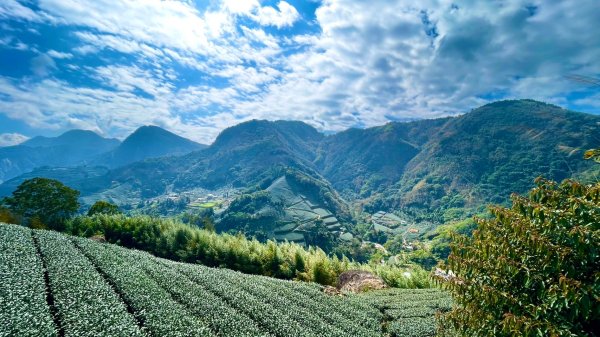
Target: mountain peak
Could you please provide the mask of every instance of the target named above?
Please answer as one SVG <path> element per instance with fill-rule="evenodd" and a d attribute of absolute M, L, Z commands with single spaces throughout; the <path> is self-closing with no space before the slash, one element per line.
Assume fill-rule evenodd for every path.
<path fill-rule="evenodd" d="M 269 138 L 278 137 L 283 140 L 286 139 L 291 141 L 295 140 L 303 142 L 306 141 L 319 141 L 325 136 L 308 124 L 300 121 L 287 121 L 283 120 L 273 121 L 253 119 L 225 129 L 220 133 L 214 143 L 216 147 L 227 145 L 249 143 L 251 143 Z"/>
<path fill-rule="evenodd" d="M 68 146 L 72 145 L 75 143 L 82 143 L 92 145 L 102 143 L 107 143 L 107 146 L 116 146 L 119 144 L 119 140 L 113 139 L 105 138 L 90 130 L 74 129 L 65 132 L 57 137 L 36 136 L 22 143 L 21 145 L 32 147 Z"/>
<path fill-rule="evenodd" d="M 126 138 L 126 140 L 132 138 L 133 138 L 141 136 L 151 136 L 162 135 L 178 137 L 183 138 L 165 129 L 158 126 L 152 125 L 145 125 L 138 128 Z"/>
<path fill-rule="evenodd" d="M 121 166 L 135 161 L 164 156 L 185 154 L 197 150 L 203 149 L 205 145 L 199 144 L 188 139 L 177 135 L 160 127 L 152 125 L 147 125 L 138 128 L 124 140 L 119 147 L 105 156 L 100 162 L 106 164 L 112 167 Z"/>
<path fill-rule="evenodd" d="M 134 131 L 133 134 L 143 132 L 161 132 L 172 133 L 161 127 L 154 125 L 144 125 L 142 126 L 141 126 Z"/>

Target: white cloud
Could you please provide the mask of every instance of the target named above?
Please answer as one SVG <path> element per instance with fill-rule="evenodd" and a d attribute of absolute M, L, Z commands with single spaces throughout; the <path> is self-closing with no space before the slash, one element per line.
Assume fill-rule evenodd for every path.
<path fill-rule="evenodd" d="M 94 76 L 108 86 L 117 90 L 117 91 L 133 93 L 135 89 L 141 90 L 153 96 L 161 96 L 169 94 L 174 86 L 166 80 L 163 74 L 158 71 L 152 72 L 149 70 L 143 70 L 136 66 L 104 66 L 88 69 L 92 72 L 96 72 Z"/>
<path fill-rule="evenodd" d="M 234 14 L 239 14 L 248 15 L 252 13 L 256 8 L 260 7 L 260 3 L 256 0 L 223 0 L 222 3 L 223 7 L 227 9 L 230 12 Z"/>
<path fill-rule="evenodd" d="M 529 1 L 484 2 L 433 0 L 416 3 L 411 1 L 371 1 L 329 0 L 317 10 L 317 22 L 322 30 L 320 36 L 295 36 L 294 41 L 311 47 L 305 52 L 286 58 L 287 72 L 252 101 L 237 102 L 234 111 L 272 119 L 291 118 L 304 120 L 329 130 L 337 130 L 356 125 L 377 125 L 392 119 L 432 117 L 465 112 L 489 101 L 486 97 L 533 98 L 563 104 L 568 102 L 560 98 L 577 89 L 563 77 L 570 73 L 600 74 L 600 36 L 595 28 L 600 18 L 600 8 L 594 1 L 564 2 L 554 5 L 544 2 L 532 7 Z"/>
<path fill-rule="evenodd" d="M 106 89 L 72 86 L 66 82 L 48 78 L 35 82 L 18 82 L 0 76 L 0 110 L 9 118 L 22 121 L 34 128 L 54 130 L 81 129 L 89 129 L 109 136 L 123 138 L 141 125 L 153 124 L 165 127 L 174 132 L 199 142 L 210 143 L 222 128 L 233 124 L 233 118 L 234 114 L 224 113 L 221 107 L 229 107 L 239 96 L 238 91 L 232 88 L 218 89 L 207 86 L 192 86 L 177 90 L 170 84 L 166 74 L 156 74 L 133 67 L 124 67 L 117 66 L 93 69 L 97 78 L 105 84 Z M 149 97 L 140 96 L 135 90 L 141 90 L 153 96 Z M 198 110 L 204 111 L 205 117 L 197 117 Z M 212 127 L 216 122 L 219 128 Z"/>
<path fill-rule="evenodd" d="M 298 20 L 300 19 L 300 15 L 295 7 L 284 1 L 280 1 L 277 5 L 277 9 L 270 6 L 261 6 L 257 0 L 223 0 L 223 7 L 233 14 L 246 16 L 264 26 L 276 26 L 277 28 L 281 28 L 291 26 Z"/>
<path fill-rule="evenodd" d="M 11 146 L 19 144 L 29 139 L 30 138 L 26 136 L 18 133 L 2 133 L 4 134 L 0 134 L 0 147 Z"/>
<path fill-rule="evenodd" d="M 102 48 L 100 48 L 94 45 L 87 44 L 74 48 L 73 47 L 73 52 L 77 53 L 78 54 L 84 55 L 96 53 Z"/>
<path fill-rule="evenodd" d="M 207 70 L 222 63 L 227 64 L 240 64 L 244 62 L 270 63 L 279 51 L 279 40 L 259 29 L 238 29 L 236 22 L 237 15 L 245 11 L 244 6 L 227 4 L 201 12 L 188 2 L 151 0 L 140 2 L 121 0 L 100 0 L 91 2 L 84 0 L 41 0 L 39 4 L 42 9 L 54 17 L 56 22 L 60 24 L 87 28 L 73 33 L 83 45 L 73 48 L 74 52 L 85 55 L 97 53 L 105 49 L 112 50 L 127 54 L 137 54 L 141 60 L 151 60 L 157 62 L 165 62 L 167 57 L 198 70 Z M 251 2 L 246 6 L 252 9 L 248 15 L 266 25 L 287 26 L 297 19 L 297 11 L 290 5 L 284 2 L 279 3 L 279 11 L 269 7 L 262 7 L 256 2 Z"/>
<path fill-rule="evenodd" d="M 257 13 L 251 17 L 262 25 L 271 25 L 280 28 L 284 27 L 291 26 L 301 17 L 295 8 L 295 7 L 284 1 L 280 1 L 277 6 L 278 10 L 274 8 L 269 6 L 261 7 L 257 9 Z"/>
<path fill-rule="evenodd" d="M 3 37 L 0 37 L 0 47 L 7 49 L 12 49 L 22 51 L 31 51 L 37 53 L 38 51 L 36 47 L 35 46 L 31 46 L 26 44 L 14 36 L 10 35 L 7 35 Z"/>
<path fill-rule="evenodd" d="M 54 50 L 50 50 L 46 53 L 51 57 L 57 59 L 69 59 L 73 57 L 73 54 L 70 53 L 60 52 Z"/>
<path fill-rule="evenodd" d="M 39 5 L 43 10 L 59 19 L 65 24 L 89 27 L 105 34 L 110 34 L 117 38 L 128 40 L 153 45 L 159 47 L 166 47 L 190 51 L 201 54 L 215 49 L 208 38 L 219 38 L 221 33 L 227 31 L 227 18 L 223 16 L 223 22 L 219 22 L 218 18 L 213 17 L 210 25 L 197 9 L 185 2 L 152 0 L 144 1 L 106 0 L 89 1 L 85 0 L 40 0 Z M 108 35 L 104 35 L 103 39 L 109 39 Z"/>
<path fill-rule="evenodd" d="M 0 2 L 0 18 L 12 19 L 32 21 L 42 21 L 43 17 L 31 9 L 25 6 L 21 5 L 18 1 L 14 0 L 4 0 Z"/>

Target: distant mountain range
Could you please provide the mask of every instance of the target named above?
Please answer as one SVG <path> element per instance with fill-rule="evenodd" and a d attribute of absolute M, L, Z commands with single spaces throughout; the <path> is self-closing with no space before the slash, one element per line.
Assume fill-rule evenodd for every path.
<path fill-rule="evenodd" d="M 73 169 L 89 173 L 74 174 L 78 178 L 65 181 L 91 198 L 100 197 L 144 199 L 172 192 L 180 192 L 198 188 L 214 189 L 229 186 L 252 189 L 253 193 L 266 190 L 287 170 L 306 177 L 323 192 L 311 195 L 310 202 L 323 205 L 358 200 L 368 211 L 387 210 L 402 210 L 413 217 L 440 222 L 463 216 L 482 209 L 485 204 L 506 202 L 512 192 L 523 193 L 532 187 L 534 178 L 541 175 L 558 181 L 571 176 L 583 179 L 598 179 L 600 172 L 598 165 L 582 160 L 584 149 L 600 146 L 600 116 L 574 112 L 556 106 L 530 100 L 493 102 L 460 116 L 407 122 L 393 122 L 382 126 L 364 129 L 352 129 L 332 135 L 324 135 L 305 123 L 292 121 L 249 121 L 224 130 L 208 148 L 198 151 L 202 146 L 157 128 L 141 128 L 119 145 L 115 140 L 103 140 L 106 144 L 102 155 L 91 158 L 78 157 L 79 161 L 112 167 L 106 171 L 82 167 Z M 8 194 L 25 178 L 38 175 L 65 177 L 64 171 L 45 168 L 11 180 L 0 186 L 0 193 Z M 339 216 L 333 206 L 325 210 Z M 187 153 L 167 159 L 160 156 Z M 46 140 L 36 140 L 37 144 L 43 144 Z M 0 160 L 9 157 L 2 153 Z M 294 186 L 295 199 L 299 194 Z"/>
<path fill-rule="evenodd" d="M 145 159 L 171 155 L 179 155 L 203 148 L 207 146 L 196 143 L 155 126 L 143 126 L 138 129 L 122 142 L 116 139 L 104 138 L 91 131 L 83 130 L 71 130 L 57 137 L 46 137 L 40 136 L 32 138 L 16 146 L 0 147 L 0 182 L 28 173 L 39 167 L 70 167 L 84 165 L 104 166 L 114 168 Z"/>
<path fill-rule="evenodd" d="M 91 131 L 79 130 L 71 130 L 57 137 L 35 137 L 21 144 L 14 146 L 0 148 L 0 181 L 4 181 L 31 171 L 36 168 L 44 166 L 71 166 L 87 164 L 95 159 L 98 155 L 112 150 L 118 147 L 121 142 L 116 139 L 110 139 L 104 138 Z"/>

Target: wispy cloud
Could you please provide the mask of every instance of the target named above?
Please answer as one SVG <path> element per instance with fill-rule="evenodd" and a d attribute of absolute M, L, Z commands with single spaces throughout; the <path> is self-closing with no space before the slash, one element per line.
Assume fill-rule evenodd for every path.
<path fill-rule="evenodd" d="M 31 60 L 31 69 L 33 73 L 41 77 L 44 77 L 48 75 L 53 71 L 57 69 L 56 63 L 51 57 L 46 54 L 42 54 L 35 57 Z"/>
<path fill-rule="evenodd" d="M 0 4 L 0 18 L 32 21 L 35 22 L 43 21 L 43 16 L 44 16 L 25 6 L 15 0 L 3 0 Z"/>
<path fill-rule="evenodd" d="M 58 59 L 71 59 L 73 56 L 73 54 L 69 53 L 61 52 L 53 50 L 49 50 L 47 53 L 47 55 L 53 58 Z"/>

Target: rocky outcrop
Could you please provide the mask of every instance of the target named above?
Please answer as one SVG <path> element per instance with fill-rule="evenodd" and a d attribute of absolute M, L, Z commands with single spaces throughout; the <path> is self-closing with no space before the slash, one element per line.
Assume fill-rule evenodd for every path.
<path fill-rule="evenodd" d="M 338 280 L 338 289 L 343 292 L 351 292 L 358 293 L 367 291 L 372 290 L 378 290 L 383 289 L 388 287 L 383 280 L 378 276 L 372 273 L 366 271 L 356 270 L 352 270 L 341 273 Z"/>

